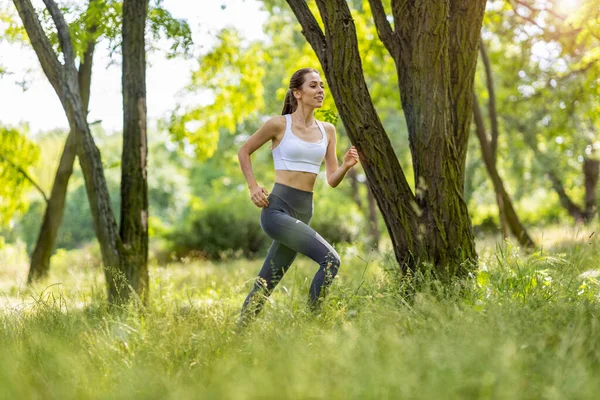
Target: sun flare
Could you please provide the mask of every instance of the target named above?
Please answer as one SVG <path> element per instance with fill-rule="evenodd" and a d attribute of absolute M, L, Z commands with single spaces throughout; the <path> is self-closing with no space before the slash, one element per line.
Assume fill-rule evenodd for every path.
<path fill-rule="evenodd" d="M 581 6 L 581 0 L 555 0 L 555 5 L 556 9 L 558 12 L 566 14 L 574 12 Z"/>

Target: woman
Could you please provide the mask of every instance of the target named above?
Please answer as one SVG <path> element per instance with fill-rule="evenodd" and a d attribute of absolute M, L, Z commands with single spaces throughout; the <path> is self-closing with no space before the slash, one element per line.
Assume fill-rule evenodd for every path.
<path fill-rule="evenodd" d="M 318 310 L 320 301 L 340 268 L 340 257 L 330 244 L 309 226 L 313 210 L 313 189 L 318 172 L 324 158 L 328 182 L 331 187 L 337 187 L 346 174 L 358 161 L 358 153 L 353 145 L 345 155 L 343 165 L 338 167 L 336 155 L 336 129 L 332 124 L 319 122 L 314 117 L 314 110 L 322 106 L 325 94 L 323 82 L 315 69 L 305 68 L 295 72 L 292 76 L 281 116 L 270 118 L 247 141 L 239 150 L 238 155 L 241 168 L 248 183 L 251 199 L 257 207 L 262 208 L 260 223 L 265 232 L 273 241 L 253 288 L 242 306 L 241 323 L 245 323 L 248 317 L 255 315 L 260 311 L 264 302 L 284 275 L 299 252 L 309 257 L 320 265 L 311 285 L 309 303 L 312 310 Z M 270 139 L 272 143 L 272 151 L 275 168 L 275 184 L 270 195 L 265 188 L 258 185 L 252 171 L 250 155 Z"/>

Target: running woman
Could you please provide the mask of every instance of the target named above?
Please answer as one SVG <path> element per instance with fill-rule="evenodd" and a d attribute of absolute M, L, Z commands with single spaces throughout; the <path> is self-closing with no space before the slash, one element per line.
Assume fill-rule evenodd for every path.
<path fill-rule="evenodd" d="M 314 311 L 318 310 L 321 302 L 338 271 L 341 263 L 339 255 L 330 244 L 309 226 L 313 211 L 313 190 L 317 175 L 324 159 L 328 184 L 332 187 L 338 186 L 348 171 L 360 160 L 356 149 L 353 145 L 345 154 L 342 166 L 338 166 L 336 154 L 336 133 L 334 125 L 316 120 L 313 111 L 322 106 L 325 95 L 324 84 L 317 70 L 310 68 L 305 68 L 297 71 L 292 75 L 281 115 L 270 118 L 242 145 L 238 152 L 240 166 L 247 181 L 251 200 L 257 207 L 262 208 L 260 219 L 262 229 L 273 241 L 252 289 L 244 301 L 241 314 L 241 323 L 245 325 L 249 318 L 258 314 L 267 298 L 289 268 L 299 252 L 316 261 L 319 267 L 309 289 L 309 306 Z M 270 194 L 265 188 L 258 185 L 252 171 L 251 155 L 270 139 L 275 170 L 275 182 Z"/>

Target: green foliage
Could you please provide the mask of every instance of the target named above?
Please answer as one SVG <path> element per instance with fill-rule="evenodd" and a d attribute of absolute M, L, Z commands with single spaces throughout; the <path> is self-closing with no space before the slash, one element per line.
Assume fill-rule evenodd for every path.
<path fill-rule="evenodd" d="M 191 208 L 185 215 L 185 224 L 176 227 L 168 237 L 172 241 L 174 256 L 181 257 L 191 255 L 211 259 L 217 259 L 235 257 L 255 257 L 266 250 L 269 240 L 260 227 L 260 210 L 248 200 L 246 193 L 231 191 L 228 196 L 220 197 L 214 196 L 207 201 L 196 198 L 191 201 Z"/>
<path fill-rule="evenodd" d="M 516 201 L 518 216 L 535 216 L 529 223 L 549 223 L 559 213 L 562 218 L 567 217 L 566 211 L 558 211 L 560 205 L 545 174 L 552 172 L 560 179 L 574 202 L 582 204 L 583 194 L 577 189 L 583 186 L 582 162 L 586 158 L 595 158 L 600 142 L 597 134 L 599 127 L 596 116 L 599 105 L 598 84 L 599 70 L 596 61 L 599 36 L 594 33 L 597 29 L 597 1 L 583 0 L 580 7 L 567 16 L 546 0 L 534 2 L 522 2 L 530 7 L 513 2 L 497 1 L 489 2 L 482 34 L 492 65 L 500 130 L 498 168 Z M 480 67 L 475 88 L 484 108 L 488 98 L 482 66 Z M 543 206 L 533 211 L 527 204 L 536 202 L 541 198 Z M 480 167 L 473 175 L 484 174 L 484 169 Z M 488 205 L 495 200 L 491 196 L 486 196 Z M 469 152 L 479 153 L 479 149 L 471 147 Z M 489 190 L 492 186 L 486 185 L 479 188 Z M 479 156 L 468 154 L 474 158 Z"/>
<path fill-rule="evenodd" d="M 162 6 L 163 0 L 156 0 L 156 4 L 150 7 L 148 15 L 149 26 L 149 30 L 152 34 L 153 41 L 156 42 L 163 37 L 172 42 L 166 57 L 171 58 L 183 54 L 188 56 L 194 43 L 191 35 L 191 30 L 186 20 L 173 18 L 170 12 Z"/>
<path fill-rule="evenodd" d="M 239 125 L 246 119 L 257 115 L 263 107 L 263 88 L 261 82 L 265 74 L 264 65 L 268 58 L 260 43 L 253 43 L 243 48 L 242 39 L 235 29 L 223 29 L 218 36 L 218 45 L 210 52 L 199 59 L 199 66 L 192 76 L 192 81 L 188 87 L 189 93 L 203 93 L 213 98 L 206 105 L 187 107 L 180 106 L 171 117 L 170 130 L 175 140 L 192 145 L 198 159 L 205 160 L 215 154 L 221 133 L 234 133 Z"/>
<path fill-rule="evenodd" d="M 36 145 L 18 130 L 14 128 L 8 127 L 0 126 L 0 182 L 3 182 L 0 186 L 0 227 L 6 227 L 14 216 L 25 211 L 28 205 L 28 200 L 25 195 L 31 186 L 31 182 L 27 178 L 30 167 L 38 160 L 39 150 Z"/>
<path fill-rule="evenodd" d="M 333 189 L 322 184 L 318 184 L 314 201 L 314 213 L 310 225 L 317 232 L 331 244 L 344 243 L 353 243 L 366 239 L 366 231 L 360 228 L 366 225 L 365 218 L 354 201 L 347 195 L 342 192 L 339 188 Z"/>

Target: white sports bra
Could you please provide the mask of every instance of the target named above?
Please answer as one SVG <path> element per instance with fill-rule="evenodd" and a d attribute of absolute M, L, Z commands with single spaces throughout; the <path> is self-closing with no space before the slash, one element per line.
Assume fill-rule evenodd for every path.
<path fill-rule="evenodd" d="M 292 122 L 290 114 L 286 114 L 286 127 L 285 132 L 280 144 L 272 151 L 275 166 L 275 170 L 285 170 L 309 172 L 318 174 L 321 165 L 325 155 L 328 143 L 327 136 L 324 127 L 320 121 L 316 121 L 319 128 L 322 134 L 321 140 L 315 143 L 302 140 L 294 134 L 291 129 Z"/>

